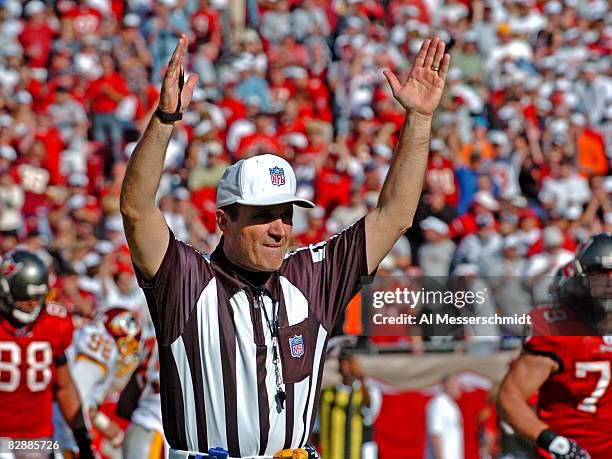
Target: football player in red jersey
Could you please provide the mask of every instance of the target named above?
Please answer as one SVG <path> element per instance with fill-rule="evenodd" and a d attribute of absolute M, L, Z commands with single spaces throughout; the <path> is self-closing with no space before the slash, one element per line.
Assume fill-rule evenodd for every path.
<path fill-rule="evenodd" d="M 504 418 L 518 433 L 537 445 L 540 456 L 558 459 L 583 458 L 612 459 L 612 390 L 610 386 L 612 361 L 612 294 L 612 233 L 603 233 L 592 237 L 578 249 L 575 260 L 570 265 L 566 275 L 559 283 L 556 306 L 536 310 L 532 322 L 532 335 L 524 342 L 524 351 L 502 383 L 499 393 L 499 402 Z M 526 400 L 538 391 L 537 415 L 530 408 Z"/>
<path fill-rule="evenodd" d="M 52 418 L 52 401 L 56 399 L 64 416 L 69 420 L 80 451 L 80 459 L 93 457 L 87 428 L 81 408 L 81 403 L 67 366 L 64 351 L 71 342 L 73 329 L 70 317 L 62 306 L 53 303 L 45 304 L 45 298 L 48 288 L 48 271 L 40 258 L 26 250 L 16 249 L 4 255 L 0 264 L 0 440 L 4 450 L 19 456 L 19 449 L 30 458 L 48 457 L 53 448 L 50 439 L 53 433 Z"/>

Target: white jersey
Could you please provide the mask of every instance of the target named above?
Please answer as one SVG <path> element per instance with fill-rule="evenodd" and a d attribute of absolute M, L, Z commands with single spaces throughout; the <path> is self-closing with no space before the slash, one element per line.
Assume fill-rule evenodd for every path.
<path fill-rule="evenodd" d="M 150 336 L 144 340 L 143 347 L 143 358 L 137 375 L 139 386 L 143 388 L 137 407 L 132 415 L 131 421 L 147 429 L 153 430 L 163 433 L 163 428 L 161 410 L 159 367 L 158 350 L 157 342 L 154 336 Z"/>
<path fill-rule="evenodd" d="M 117 347 L 114 339 L 107 331 L 103 324 L 98 321 L 94 321 L 75 331 L 72 344 L 67 352 L 72 376 L 84 406 L 96 408 L 104 399 L 111 385 L 119 358 Z"/>

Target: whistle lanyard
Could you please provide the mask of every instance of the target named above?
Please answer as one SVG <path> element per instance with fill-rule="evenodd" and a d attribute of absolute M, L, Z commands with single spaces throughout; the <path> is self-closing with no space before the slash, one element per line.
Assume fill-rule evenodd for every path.
<path fill-rule="evenodd" d="M 272 341 L 273 361 L 275 373 L 276 389 L 275 399 L 277 412 L 280 414 L 284 408 L 284 402 L 286 398 L 286 394 L 282 388 L 282 380 L 280 372 L 280 354 L 278 342 L 278 317 L 277 302 L 272 299 L 272 321 L 268 316 L 264 301 L 263 289 L 257 289 L 259 302 L 260 302 L 266 323 L 271 334 Z"/>

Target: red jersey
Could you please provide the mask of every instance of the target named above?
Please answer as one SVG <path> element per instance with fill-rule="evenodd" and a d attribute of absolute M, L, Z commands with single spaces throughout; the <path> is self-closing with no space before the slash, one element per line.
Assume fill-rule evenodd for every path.
<path fill-rule="evenodd" d="M 530 336 L 525 342 L 524 347 L 527 352 L 548 356 L 559 364 L 559 370 L 548 378 L 539 390 L 537 408 L 538 417 L 549 425 L 550 429 L 575 441 L 590 454 L 592 459 L 607 459 L 612 457 L 612 438 L 609 434 L 612 430 L 612 391 L 610 387 L 612 360 L 612 336 Z M 558 335 L 566 321 L 571 324 L 570 330 L 576 330 L 576 324 L 571 317 L 564 319 L 562 308 L 541 308 L 536 311 L 539 321 L 532 323 L 534 328 L 540 327 L 546 321 Z"/>
<path fill-rule="evenodd" d="M 53 434 L 52 415 L 53 389 L 55 382 L 57 365 L 65 364 L 64 352 L 72 340 L 73 327 L 71 319 L 64 307 L 50 302 L 41 312 L 34 324 L 17 329 L 11 325 L 5 317 L 0 315 L 0 404 L 2 415 L 0 419 L 0 437 L 18 438 L 40 438 L 49 437 Z"/>
<path fill-rule="evenodd" d="M 96 9 L 85 5 L 81 5 L 70 10 L 62 17 L 65 18 L 72 23 L 73 32 L 78 39 L 83 36 L 97 33 L 103 18 L 102 14 Z"/>
<path fill-rule="evenodd" d="M 430 190 L 441 193 L 445 196 L 445 203 L 452 206 L 457 206 L 459 199 L 459 189 L 454 167 L 453 162 L 439 154 L 432 154 L 429 160 L 425 179 L 427 185 Z"/>

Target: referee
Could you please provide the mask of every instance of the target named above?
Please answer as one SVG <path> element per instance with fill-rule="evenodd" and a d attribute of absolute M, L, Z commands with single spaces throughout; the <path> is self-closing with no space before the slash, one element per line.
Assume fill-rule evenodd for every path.
<path fill-rule="evenodd" d="M 228 167 L 217 189 L 217 221 L 224 237 L 209 258 L 175 238 L 154 202 L 174 124 L 188 105 L 198 78 L 192 74 L 183 85 L 183 62 L 188 40 L 182 35 L 165 74 L 158 107 L 130 159 L 121 192 L 121 209 L 125 230 L 139 282 L 146 295 L 159 345 L 162 411 L 164 430 L 174 459 L 206 455 L 210 448 L 221 447 L 233 458 L 303 457 L 303 448 L 312 429 L 319 400 L 324 355 L 329 334 L 343 309 L 360 288 L 360 277 L 370 275 L 406 229 L 410 227 L 420 195 L 428 157 L 432 114 L 441 99 L 450 59 L 439 37 L 424 41 L 405 85 L 388 69 L 384 73 L 396 99 L 406 109 L 406 119 L 376 209 L 349 228 L 319 244 L 287 254 L 292 228 L 293 205 L 313 207 L 311 202 L 297 197 L 295 173 L 285 160 L 272 154 L 252 157 Z"/>

